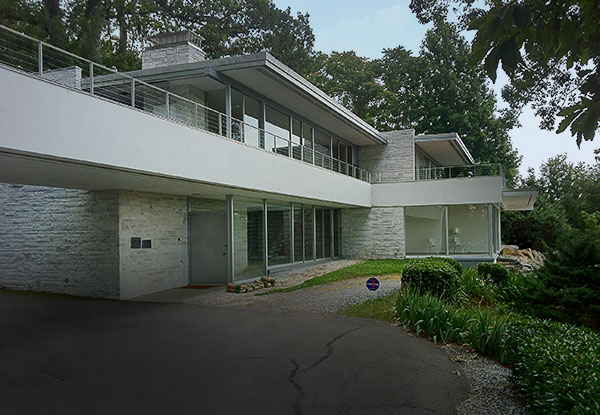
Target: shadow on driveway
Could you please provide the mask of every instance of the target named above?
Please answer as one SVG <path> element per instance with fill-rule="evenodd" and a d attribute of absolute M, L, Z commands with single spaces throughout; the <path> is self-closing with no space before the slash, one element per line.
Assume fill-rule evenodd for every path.
<path fill-rule="evenodd" d="M 5 414 L 252 414 L 452 414 L 455 406 L 468 396 L 467 379 L 454 373 L 457 368 L 442 350 L 425 340 L 412 337 L 402 330 L 381 322 L 343 317 L 259 309 L 112 301 L 17 294 L 0 292 L 0 404 Z"/>

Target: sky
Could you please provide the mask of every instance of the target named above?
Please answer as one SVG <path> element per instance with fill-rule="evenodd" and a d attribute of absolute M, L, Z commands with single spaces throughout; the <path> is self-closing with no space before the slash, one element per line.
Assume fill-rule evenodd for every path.
<path fill-rule="evenodd" d="M 421 25 L 409 9 L 410 1 L 376 0 L 273 0 L 279 8 L 291 7 L 293 14 L 299 11 L 310 14 L 310 23 L 315 35 L 315 49 L 324 52 L 353 50 L 359 55 L 373 59 L 381 57 L 381 50 L 401 45 L 417 54 L 423 37 L 430 25 Z M 512 129 L 509 134 L 515 147 L 523 157 L 520 169 L 521 175 L 526 175 L 528 167 L 534 167 L 537 171 L 541 163 L 545 162 L 548 158 L 566 152 L 570 161 L 594 163 L 594 149 L 600 147 L 600 139 L 596 138 L 594 142 L 583 142 L 579 150 L 574 139 L 568 132 L 560 134 L 550 131 L 540 130 L 539 119 L 534 115 L 532 110 L 527 108 L 519 119 L 523 127 Z M 491 87 L 496 92 L 500 107 L 504 105 L 499 92 L 508 79 L 499 69 L 498 81 Z M 473 33 L 465 32 L 467 39 L 472 39 Z"/>

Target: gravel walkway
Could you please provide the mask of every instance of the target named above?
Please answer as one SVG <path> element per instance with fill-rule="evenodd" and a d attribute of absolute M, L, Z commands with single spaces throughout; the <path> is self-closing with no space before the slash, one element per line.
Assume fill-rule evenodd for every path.
<path fill-rule="evenodd" d="M 488 358 L 479 356 L 471 352 L 467 346 L 445 345 L 441 346 L 448 354 L 451 360 L 459 365 L 459 372 L 468 378 L 470 389 L 470 397 L 456 407 L 458 415 L 478 415 L 499 414 L 522 415 L 527 414 L 524 404 L 510 383 L 509 378 L 511 370 Z"/>
<path fill-rule="evenodd" d="M 256 295 L 257 292 L 241 294 L 226 293 L 222 287 L 208 290 L 196 290 L 184 289 L 170 290 L 162 294 L 137 298 L 146 301 L 171 301 L 206 305 L 248 307 L 256 307 L 292 311 L 304 311 L 329 314 L 335 314 L 350 304 L 358 304 L 375 297 L 383 297 L 393 293 L 400 287 L 400 275 L 377 276 L 380 282 L 380 288 L 374 293 L 367 290 L 365 284 L 368 277 L 360 277 L 307 288 L 286 293 L 275 293 L 267 295 Z M 522 403 L 509 383 L 510 370 L 491 359 L 477 356 L 469 351 L 467 346 L 445 345 L 441 346 L 448 354 L 450 359 L 458 365 L 457 375 L 466 375 L 470 385 L 470 397 L 456 408 L 458 415 L 498 415 L 502 414 L 519 415 L 527 413 Z M 299 284 L 309 279 L 363 261 L 347 260 L 338 260 L 307 267 L 281 271 L 273 275 L 279 282 L 274 288 L 262 289 L 258 293 Z"/>

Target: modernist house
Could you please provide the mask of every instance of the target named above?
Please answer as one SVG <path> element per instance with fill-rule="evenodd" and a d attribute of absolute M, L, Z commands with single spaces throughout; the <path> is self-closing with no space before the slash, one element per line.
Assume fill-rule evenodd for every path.
<path fill-rule="evenodd" d="M 397 258 L 435 255 L 452 256 L 466 262 L 493 261 L 500 249 L 501 210 L 532 209 L 537 192 L 506 190 L 501 166 L 476 164 L 458 134 L 416 135 L 413 130 L 379 132 L 266 52 L 206 61 L 199 36 L 187 31 L 154 36 L 153 45 L 143 53 L 143 69 L 129 73 L 118 73 L 1 26 L 0 31 L 0 182 L 0 286 L 113 298 L 127 298 L 190 284 L 215 284 L 252 279 L 283 267 L 335 258 Z"/>

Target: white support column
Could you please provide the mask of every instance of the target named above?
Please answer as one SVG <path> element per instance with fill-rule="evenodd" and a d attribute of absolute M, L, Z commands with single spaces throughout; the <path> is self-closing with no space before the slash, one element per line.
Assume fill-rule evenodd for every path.
<path fill-rule="evenodd" d="M 488 203 L 488 252 L 491 258 L 493 255 L 493 205 L 490 203 Z"/>
<path fill-rule="evenodd" d="M 38 42 L 38 73 L 40 77 L 43 76 L 43 44 L 40 40 L 40 42 Z"/>
<path fill-rule="evenodd" d="M 448 205 L 444 206 L 445 224 L 445 230 L 446 250 L 446 254 L 448 257 L 450 252 L 449 241 L 449 226 L 448 219 L 449 221 L 448 209 Z"/>
<path fill-rule="evenodd" d="M 90 88 L 90 92 L 93 96 L 94 92 L 94 66 L 93 62 L 90 62 L 89 65 L 89 76 Z"/>
<path fill-rule="evenodd" d="M 497 222 L 498 220 L 497 227 L 497 249 L 500 251 L 502 248 L 502 241 L 501 232 L 502 228 L 501 227 L 501 211 L 500 207 L 496 207 L 497 213 Z"/>
<path fill-rule="evenodd" d="M 316 228 L 316 210 L 315 206 L 312 207 L 313 225 L 313 251 L 312 256 L 314 262 L 316 259 L 316 242 L 317 238 L 316 233 L 317 235 Z"/>
<path fill-rule="evenodd" d="M 233 195 L 227 195 L 226 198 L 227 231 L 227 279 L 231 284 L 234 280 L 234 254 L 235 256 L 234 247 L 234 206 Z"/>
<path fill-rule="evenodd" d="M 268 238 L 267 231 L 268 233 L 267 222 L 267 217 L 268 205 L 266 199 L 263 199 L 263 249 L 264 271 L 264 276 L 268 275 Z"/>

